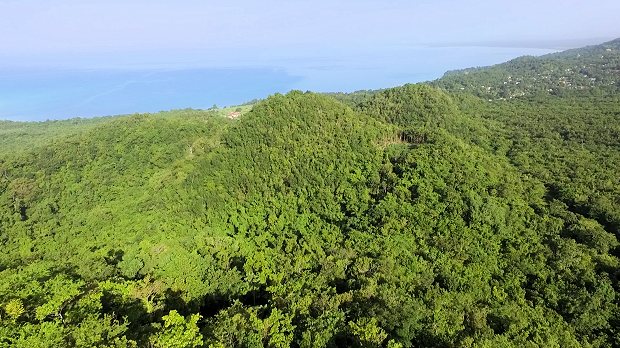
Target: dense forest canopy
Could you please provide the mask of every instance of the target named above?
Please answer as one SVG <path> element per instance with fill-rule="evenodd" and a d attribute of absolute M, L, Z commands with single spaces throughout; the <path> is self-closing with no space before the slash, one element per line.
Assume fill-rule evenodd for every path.
<path fill-rule="evenodd" d="M 601 45 L 537 58 L 521 58 L 502 65 L 447 74 L 438 81 L 376 91 L 323 95 L 296 91 L 270 97 L 231 114 L 229 110 L 182 110 L 163 113 L 37 123 L 0 122 L 0 346 L 21 347 L 492 347 L 612 347 L 620 345 L 619 271 L 620 195 L 620 140 L 619 40 Z M 507 76 L 524 83 L 506 84 Z M 589 71 L 572 74 L 578 65 Z M 533 78 L 544 71 L 549 78 Z"/>

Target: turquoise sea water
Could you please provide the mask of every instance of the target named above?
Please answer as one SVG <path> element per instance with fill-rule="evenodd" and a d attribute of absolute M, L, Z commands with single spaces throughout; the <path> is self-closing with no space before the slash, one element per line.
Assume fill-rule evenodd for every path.
<path fill-rule="evenodd" d="M 212 66 L 138 67 L 103 67 L 97 68 L 79 67 L 38 67 L 0 68 L 0 119 L 19 120 L 38 120 L 71 118 L 158 111 L 185 108 L 208 108 L 214 105 L 223 106 L 239 104 L 257 98 L 263 98 L 271 94 L 296 89 L 322 92 L 385 88 L 404 84 L 436 79 L 448 70 L 495 64 L 523 55 L 540 55 L 554 51 L 547 49 L 483 47 L 413 47 L 397 47 L 392 49 L 323 52 L 321 56 L 275 57 L 256 59 L 260 65 L 252 66 L 253 57 L 245 57 L 244 61 L 232 60 L 229 65 L 219 63 Z"/>

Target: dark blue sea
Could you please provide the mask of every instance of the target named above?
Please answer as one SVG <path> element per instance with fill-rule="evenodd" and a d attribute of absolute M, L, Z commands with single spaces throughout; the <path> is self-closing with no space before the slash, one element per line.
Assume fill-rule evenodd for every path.
<path fill-rule="evenodd" d="M 230 106 L 294 89 L 324 92 L 385 88 L 439 78 L 448 70 L 496 64 L 524 55 L 540 55 L 555 51 L 548 49 L 485 47 L 400 47 L 389 49 L 366 50 L 354 52 L 325 52 L 319 57 L 278 57 L 257 59 L 258 64 L 252 64 L 254 58 L 232 59 L 229 64 L 222 60 L 216 64 L 164 64 L 145 66 L 141 65 L 96 67 L 62 65 L 0 67 L 0 119 L 34 121 L 148 112 L 187 108 L 204 109 L 214 106 Z"/>

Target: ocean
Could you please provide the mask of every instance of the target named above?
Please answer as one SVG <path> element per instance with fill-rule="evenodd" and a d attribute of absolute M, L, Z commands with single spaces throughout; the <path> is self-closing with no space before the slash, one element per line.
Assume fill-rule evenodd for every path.
<path fill-rule="evenodd" d="M 436 79 L 449 70 L 496 64 L 524 55 L 541 55 L 556 51 L 551 49 L 495 47 L 408 47 L 397 47 L 340 51 L 336 49 L 318 54 L 280 55 L 223 59 L 215 63 L 206 60 L 202 65 L 199 59 L 191 64 L 164 64 L 103 66 L 93 67 L 76 65 L 0 67 L 0 119 L 8 120 L 31 121 L 152 112 L 186 108 L 205 109 L 214 106 L 230 106 L 292 90 L 324 92 L 350 92 L 355 90 L 384 88 Z"/>

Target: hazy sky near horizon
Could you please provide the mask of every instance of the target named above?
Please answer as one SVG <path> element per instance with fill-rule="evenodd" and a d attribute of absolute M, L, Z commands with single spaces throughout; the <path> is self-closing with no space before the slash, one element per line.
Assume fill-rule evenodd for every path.
<path fill-rule="evenodd" d="M 264 0 L 260 1 L 134 0 L 0 0 L 0 62 L 4 65 L 87 64 L 123 64 L 122 57 L 139 62 L 149 55 L 151 63 L 190 57 L 193 52 L 210 52 L 216 61 L 239 60 L 242 55 L 247 63 L 269 61 L 260 52 L 287 57 L 303 56 L 318 51 L 378 48 L 392 45 L 463 44 L 612 38 L 620 35 L 620 26 L 617 20 L 620 9 L 620 0 L 531 0 L 509 1 L 485 0 L 402 0 L 286 1 Z"/>
<path fill-rule="evenodd" d="M 523 55 L 541 55 L 564 49 L 598 43 L 620 36 L 617 15 L 620 11 L 619 0 L 372 0 L 307 1 L 243 0 L 213 1 L 199 0 L 0 0 L 0 119 L 37 120 L 155 111 L 186 107 L 203 108 L 213 105 L 232 105 L 293 89 L 319 91 L 348 91 L 383 88 L 436 79 L 448 70 L 496 64 Z"/>

